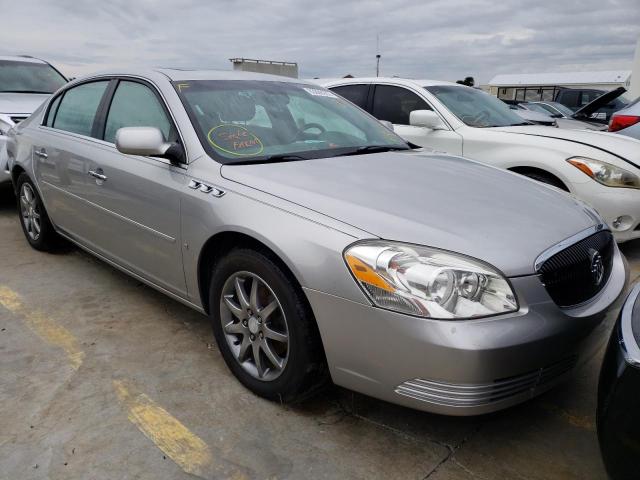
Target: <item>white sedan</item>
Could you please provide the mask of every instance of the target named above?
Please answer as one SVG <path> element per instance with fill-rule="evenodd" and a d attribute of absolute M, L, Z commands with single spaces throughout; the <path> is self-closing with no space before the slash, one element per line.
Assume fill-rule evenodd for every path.
<path fill-rule="evenodd" d="M 321 80 L 317 82 L 346 98 L 381 120 L 392 122 L 395 132 L 410 142 L 428 148 L 474 159 L 516 172 L 568 191 L 595 207 L 610 226 L 618 242 L 640 238 L 640 141 L 604 132 L 570 130 L 530 124 L 514 113 L 500 100 L 476 89 L 449 82 L 376 77 L 347 79 Z"/>

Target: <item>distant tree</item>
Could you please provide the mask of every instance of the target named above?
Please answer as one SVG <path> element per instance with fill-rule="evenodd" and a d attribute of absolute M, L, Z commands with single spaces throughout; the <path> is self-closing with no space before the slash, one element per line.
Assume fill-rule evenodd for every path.
<path fill-rule="evenodd" d="M 344 78 L 354 78 L 354 76 L 350 74 L 348 74 L 343 77 Z"/>
<path fill-rule="evenodd" d="M 472 87 L 476 84 L 475 83 L 474 78 L 470 76 L 466 76 L 464 80 L 457 80 L 456 83 Z"/>

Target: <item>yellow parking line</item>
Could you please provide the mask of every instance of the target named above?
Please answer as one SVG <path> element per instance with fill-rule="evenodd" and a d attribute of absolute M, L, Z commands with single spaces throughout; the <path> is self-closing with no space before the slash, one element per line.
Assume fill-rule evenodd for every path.
<path fill-rule="evenodd" d="M 57 324 L 46 316 L 44 313 L 36 309 L 32 309 L 24 305 L 19 295 L 8 287 L 0 285 L 0 305 L 15 314 L 19 315 L 23 320 L 25 324 L 43 340 L 48 343 L 64 350 L 72 366 L 76 371 L 80 366 L 84 358 L 85 354 L 80 348 L 78 340 L 65 328 Z"/>
<path fill-rule="evenodd" d="M 164 453 L 187 473 L 201 476 L 209 472 L 215 472 L 217 477 L 238 480 L 248 478 L 243 473 L 237 470 L 215 462 L 211 450 L 207 444 L 168 412 L 157 404 L 145 394 L 138 392 L 134 386 L 127 382 L 114 379 L 113 383 L 117 396 L 128 411 L 128 419 Z"/>

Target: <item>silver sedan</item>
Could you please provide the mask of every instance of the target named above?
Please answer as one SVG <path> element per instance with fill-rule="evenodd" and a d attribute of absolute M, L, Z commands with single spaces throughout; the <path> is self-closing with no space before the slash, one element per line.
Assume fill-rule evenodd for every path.
<path fill-rule="evenodd" d="M 37 250 L 54 250 L 64 239 L 210 317 L 216 339 L 228 367 L 247 388 L 266 398 L 289 402 L 304 398 L 331 381 L 357 391 L 417 409 L 456 415 L 486 413 L 518 403 L 557 384 L 606 340 L 627 275 L 625 263 L 609 231 L 593 208 L 555 188 L 470 160 L 416 149 L 368 114 L 322 87 L 291 79 L 240 73 L 159 70 L 110 72 L 83 78 L 66 85 L 12 133 L 6 146 L 25 239 Z"/>

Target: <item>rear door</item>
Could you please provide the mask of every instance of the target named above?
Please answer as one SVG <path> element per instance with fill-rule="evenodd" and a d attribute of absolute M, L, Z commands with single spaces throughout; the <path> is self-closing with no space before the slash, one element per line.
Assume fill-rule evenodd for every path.
<path fill-rule="evenodd" d="M 374 88 L 371 112 L 377 119 L 391 122 L 394 126 L 394 131 L 403 138 L 417 145 L 452 154 L 461 155 L 463 144 L 461 135 L 452 130 L 446 125 L 443 130 L 433 130 L 427 127 L 413 126 L 409 124 L 409 116 L 411 111 L 418 110 L 434 110 L 427 101 L 416 93 L 404 87 L 398 86 L 377 84 Z"/>
<path fill-rule="evenodd" d="M 350 101 L 362 109 L 368 112 L 370 84 L 350 84 L 329 88 L 334 92 Z"/>
<path fill-rule="evenodd" d="M 166 159 L 121 154 L 115 147 L 115 135 L 119 128 L 131 126 L 149 126 L 159 128 L 167 142 L 179 142 L 179 135 L 164 101 L 154 86 L 141 80 L 131 79 L 119 79 L 104 110 L 99 133 L 102 139 L 103 153 L 89 160 L 89 186 L 86 197 L 92 209 L 92 216 L 95 220 L 95 229 L 92 233 L 92 243 L 98 247 L 101 254 L 169 291 L 184 296 L 186 291 L 182 262 L 180 235 L 180 196 L 187 183 L 185 165 L 173 165 Z"/>
<path fill-rule="evenodd" d="M 109 79 L 87 82 L 73 87 L 54 98 L 50 104 L 44 123 L 39 129 L 33 152 L 35 177 L 50 217 L 54 224 L 80 241 L 84 241 L 87 231 L 91 229 L 91 209 L 84 199 L 87 185 L 87 162 L 98 155 L 100 151 L 100 144 L 95 138 L 94 127 L 99 107 L 109 84 Z"/>

